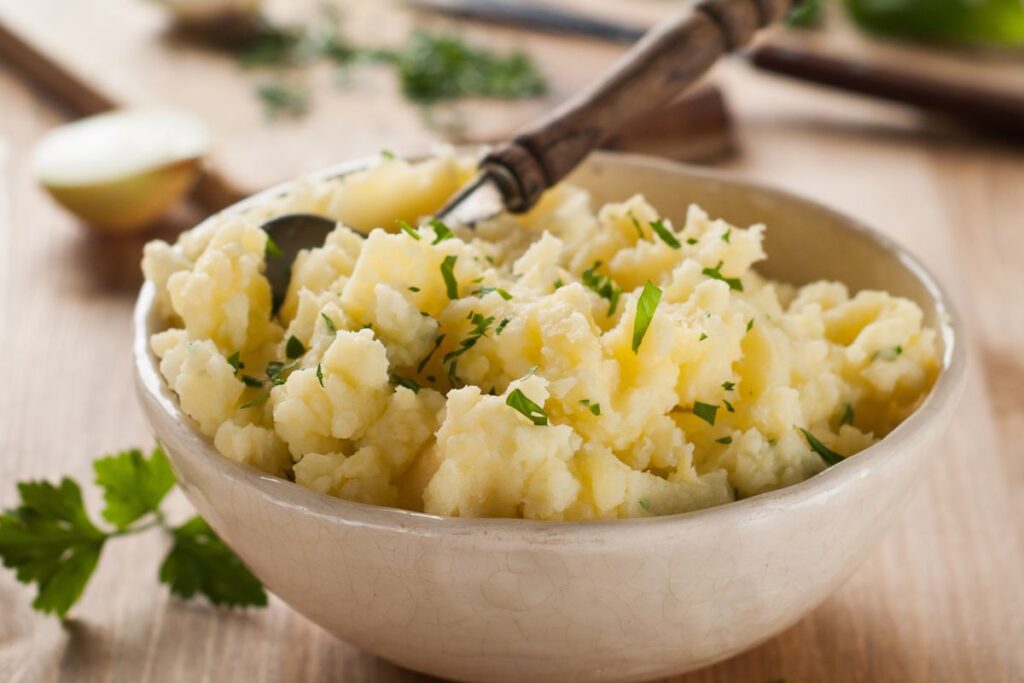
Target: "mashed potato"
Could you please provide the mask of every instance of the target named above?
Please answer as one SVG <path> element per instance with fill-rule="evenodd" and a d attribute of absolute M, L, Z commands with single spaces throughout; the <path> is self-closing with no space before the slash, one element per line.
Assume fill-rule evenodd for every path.
<path fill-rule="evenodd" d="M 555 189 L 526 217 L 502 217 L 472 230 L 435 223 L 407 226 L 438 206 L 472 171 L 472 160 L 443 156 L 419 164 L 383 158 L 374 168 L 340 180 L 300 183 L 287 195 L 235 216 L 217 216 L 171 245 L 156 241 L 147 246 L 142 268 L 155 287 L 168 328 L 151 339 L 162 373 L 189 415 L 223 455 L 331 496 L 446 515 L 576 520 L 667 514 L 707 507 L 796 483 L 874 443 L 914 410 L 931 386 L 939 366 L 934 331 L 922 328 L 922 312 L 913 302 L 874 290 L 851 294 L 841 283 L 819 282 L 798 288 L 763 280 L 751 267 L 763 258 L 763 225 L 743 229 L 711 218 L 695 205 L 677 225 L 638 195 L 594 212 L 586 192 L 566 185 Z M 320 213 L 340 220 L 324 246 L 299 255 L 284 305 L 273 313 L 269 285 L 262 274 L 268 254 L 261 221 L 289 212 Z"/>

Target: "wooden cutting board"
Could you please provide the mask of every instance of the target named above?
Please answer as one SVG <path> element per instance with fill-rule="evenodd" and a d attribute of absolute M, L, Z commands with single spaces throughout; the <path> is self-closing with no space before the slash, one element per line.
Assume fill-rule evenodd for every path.
<path fill-rule="evenodd" d="M 78 115 L 129 105 L 168 105 L 192 111 L 208 122 L 217 145 L 209 160 L 209 172 L 196 192 L 202 206 L 211 209 L 298 174 L 386 148 L 399 153 L 422 152 L 441 142 L 472 143 L 505 139 L 521 125 L 596 78 L 626 47 L 584 39 L 540 35 L 476 24 L 454 26 L 448 19 L 414 13 L 398 0 L 333 0 L 343 16 L 343 34 L 359 44 L 400 46 L 416 26 L 456 32 L 471 42 L 500 51 L 527 48 L 550 82 L 550 92 L 542 98 L 518 102 L 470 101 L 425 110 L 404 100 L 392 70 L 382 65 L 357 66 L 339 87 L 336 70 L 322 64 L 303 73 L 313 92 L 309 114 L 297 120 L 269 120 L 254 90 L 274 78 L 272 70 L 241 68 L 230 55 L 188 43 L 169 30 L 171 16 L 153 0 L 0 0 L 0 58 L 11 62 L 67 104 Z M 717 91 L 705 87 L 689 104 L 668 110 L 653 126 L 649 120 L 617 141 L 619 147 L 657 152 L 685 160 L 702 160 L 719 155 L 731 146 L 725 107 Z M 305 23 L 317 15 L 323 3 L 317 0 L 268 0 L 267 12 L 276 21 Z"/>

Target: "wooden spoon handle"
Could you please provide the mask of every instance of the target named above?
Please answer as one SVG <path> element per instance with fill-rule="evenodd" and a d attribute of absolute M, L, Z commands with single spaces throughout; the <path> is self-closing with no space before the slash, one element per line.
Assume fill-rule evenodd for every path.
<path fill-rule="evenodd" d="M 501 184 L 508 210 L 519 212 L 526 211 L 534 205 L 544 191 L 569 174 L 585 157 L 631 118 L 669 102 L 699 78 L 724 54 L 745 45 L 757 30 L 781 19 L 804 0 L 702 0 L 694 6 L 654 27 L 612 69 L 607 76 L 519 134 L 514 140 L 487 156 L 482 164 Z"/>

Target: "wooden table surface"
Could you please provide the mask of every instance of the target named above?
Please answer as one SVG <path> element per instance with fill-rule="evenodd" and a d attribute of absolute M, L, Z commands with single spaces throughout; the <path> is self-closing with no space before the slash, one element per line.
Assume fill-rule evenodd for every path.
<path fill-rule="evenodd" d="M 717 75 L 736 111 L 743 152 L 724 167 L 799 192 L 866 220 L 916 252 L 952 293 L 971 334 L 972 377 L 961 407 L 905 514 L 853 578 L 802 622 L 755 650 L 677 681 L 986 681 L 1024 680 L 1024 308 L 1024 150 L 927 125 L 907 111 L 752 73 L 740 64 L 726 64 Z M 0 359 L 4 386 L 0 394 L 0 507 L 14 503 L 16 480 L 69 474 L 89 483 L 93 457 L 152 438 L 135 399 L 131 380 L 129 315 L 140 279 L 137 264 L 142 242 L 105 242 L 90 237 L 31 182 L 26 157 L 35 139 L 61 119 L 61 113 L 12 74 L 0 68 Z M 0 570 L 0 681 L 400 681 L 420 678 L 337 641 L 275 599 L 267 610 L 233 613 L 171 599 L 154 578 L 166 541 L 158 536 L 141 536 L 110 543 L 85 596 L 66 624 L 30 610 L 31 592 Z M 187 213 L 165 227 L 170 231 L 191 219 Z M 187 503 L 174 499 L 175 513 L 187 514 Z M 92 486 L 86 486 L 94 511 L 99 503 Z"/>

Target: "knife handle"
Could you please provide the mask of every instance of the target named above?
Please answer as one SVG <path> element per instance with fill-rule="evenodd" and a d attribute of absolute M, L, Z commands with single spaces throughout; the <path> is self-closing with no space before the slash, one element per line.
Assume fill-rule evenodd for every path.
<path fill-rule="evenodd" d="M 628 121 L 638 115 L 668 103 L 700 78 L 721 56 L 748 43 L 757 30 L 781 20 L 804 0 L 703 0 L 685 11 L 656 25 L 615 65 L 605 77 L 517 135 L 514 140 L 486 156 L 481 167 L 499 183 L 509 211 L 524 212 L 537 202 L 541 194 L 566 176 L 595 149 Z"/>

